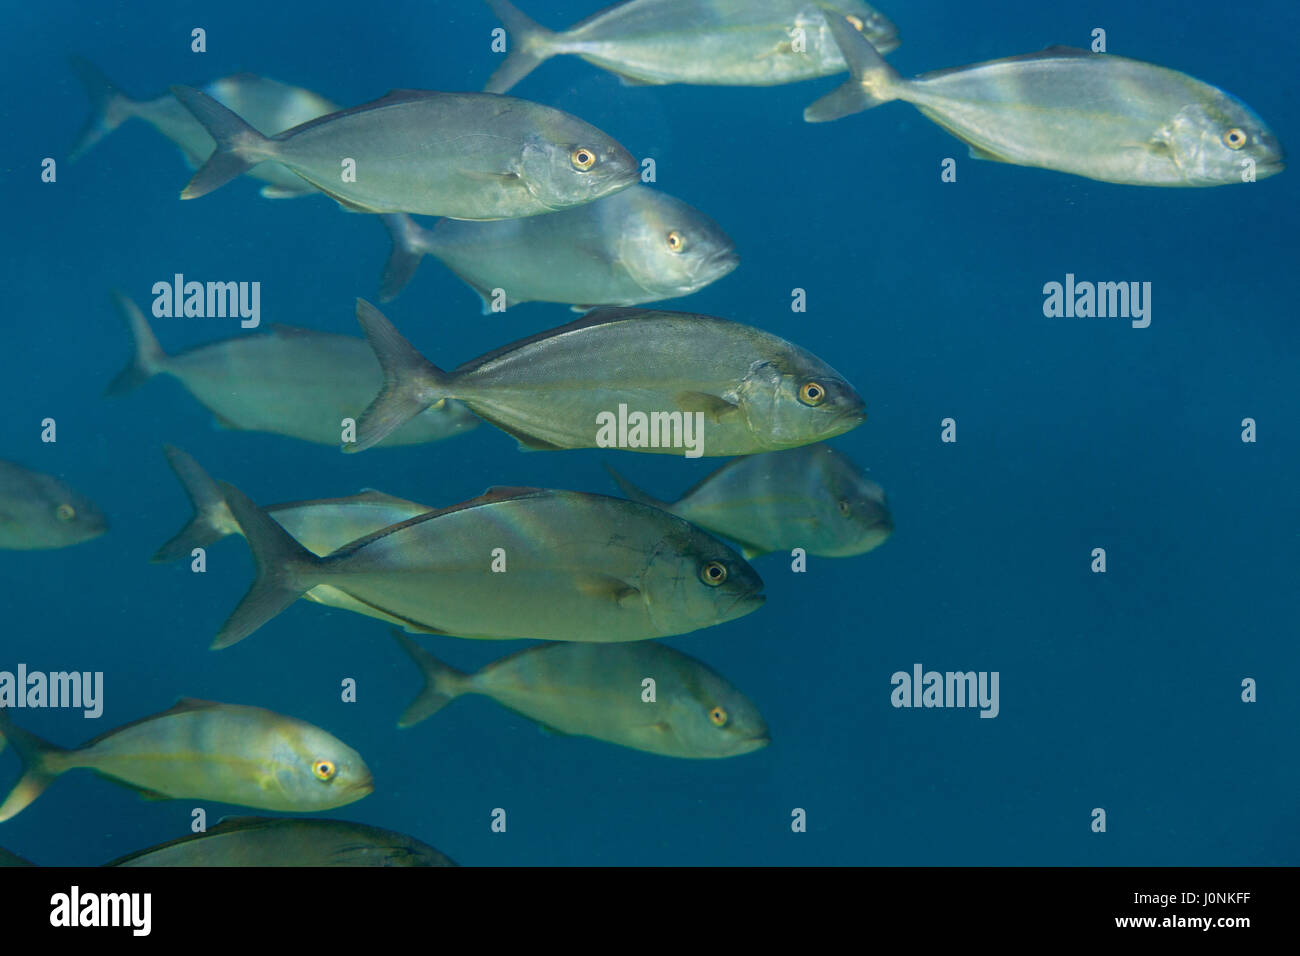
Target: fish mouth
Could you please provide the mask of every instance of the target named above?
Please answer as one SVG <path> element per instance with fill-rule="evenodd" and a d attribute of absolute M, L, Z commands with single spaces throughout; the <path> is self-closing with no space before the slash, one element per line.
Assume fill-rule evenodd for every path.
<path fill-rule="evenodd" d="M 749 737 L 742 740 L 737 752 L 741 754 L 754 752 L 767 746 L 772 742 L 769 734 L 765 732 L 761 734 Z"/>
<path fill-rule="evenodd" d="M 1286 167 L 1286 163 L 1284 159 L 1280 157 L 1279 158 L 1256 162 L 1255 169 L 1256 178 L 1261 178 L 1277 174 L 1283 171 Z"/>
<path fill-rule="evenodd" d="M 731 620 L 754 612 L 764 605 L 767 596 L 759 591 L 754 593 L 744 594 L 739 596 L 727 611 L 727 619 Z"/>
<path fill-rule="evenodd" d="M 356 781 L 345 788 L 345 793 L 352 794 L 356 794 L 358 798 L 368 795 L 374 791 L 374 785 L 373 776 L 367 775 L 364 779 Z"/>
<path fill-rule="evenodd" d="M 704 260 L 701 265 L 696 271 L 695 280 L 704 283 L 715 281 L 738 267 L 740 260 L 739 255 L 732 250 L 726 249 L 714 253 Z"/>

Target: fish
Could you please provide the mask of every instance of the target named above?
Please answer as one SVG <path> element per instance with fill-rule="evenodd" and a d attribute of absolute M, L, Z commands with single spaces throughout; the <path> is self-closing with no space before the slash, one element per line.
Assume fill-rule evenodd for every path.
<path fill-rule="evenodd" d="M 35 864 L 28 860 L 0 847 L 0 867 L 26 867 L 35 866 Z"/>
<path fill-rule="evenodd" d="M 182 200 L 201 197 L 268 159 L 279 163 L 351 211 L 369 213 L 410 213 L 474 220 L 510 219 L 541 214 L 592 201 L 639 182 L 640 168 L 630 153 L 610 136 L 575 117 L 543 105 L 493 94 L 395 90 L 378 100 L 318 118 L 269 138 L 211 97 L 195 88 L 178 86 L 171 91 L 208 131 L 219 146 L 181 193 Z"/>
<path fill-rule="evenodd" d="M 567 303 L 584 310 L 596 305 L 634 305 L 691 294 L 727 275 L 740 264 L 732 241 L 711 219 L 680 200 L 641 184 L 568 210 L 528 218 L 482 223 L 443 219 L 427 230 L 402 213 L 383 217 L 394 243 L 383 278 L 379 301 L 391 301 L 411 279 L 423 254 L 435 256 L 481 296 L 483 314 L 491 313 L 495 288 L 503 291 L 504 307 L 530 301 Z"/>
<path fill-rule="evenodd" d="M 0 549 L 30 550 L 63 548 L 97 538 L 109 529 L 107 518 L 96 504 L 54 476 L 33 471 L 13 462 L 0 460 Z"/>
<path fill-rule="evenodd" d="M 72 769 L 88 769 L 155 799 L 197 799 L 242 805 L 271 811 L 307 812 L 331 809 L 360 800 L 374 790 L 372 774 L 358 753 L 329 733 L 311 724 L 257 707 L 182 697 L 171 709 L 116 728 L 73 750 L 57 747 L 16 726 L 5 709 L 0 709 L 0 749 L 6 740 L 14 745 L 23 763 L 24 773 L 0 807 L 0 823 L 11 819 L 37 798 L 55 778 Z"/>
<path fill-rule="evenodd" d="M 622 642 L 682 634 L 742 617 L 763 606 L 762 579 L 735 550 L 674 515 L 627 500 L 576 492 L 526 488 L 496 488 L 475 499 L 409 519 L 345 546 L 323 558 L 313 555 L 236 488 L 221 481 L 221 489 L 252 550 L 257 568 L 254 584 L 213 641 L 213 649 L 225 648 L 247 637 L 313 587 L 324 583 L 403 622 L 405 630 L 471 638 Z"/>
<path fill-rule="evenodd" d="M 368 490 L 359 494 L 341 498 L 293 502 L 269 506 L 264 510 L 296 540 L 315 555 L 322 557 L 352 542 L 382 529 L 436 509 L 373 490 Z M 165 454 L 194 508 L 194 517 L 153 555 L 152 563 L 164 563 L 190 557 L 194 548 L 205 548 L 229 535 L 243 533 L 215 480 L 187 453 L 175 446 L 164 445 Z M 373 617 L 399 626 L 406 623 L 327 584 L 319 584 L 303 594 L 304 599 Z"/>
<path fill-rule="evenodd" d="M 894 524 L 884 491 L 845 456 L 826 444 L 813 445 L 733 459 L 703 479 L 673 503 L 662 502 L 643 492 L 606 464 L 608 471 L 628 498 L 669 511 L 708 531 L 741 544 L 746 560 L 772 552 L 803 548 L 807 554 L 828 557 L 847 557 L 868 553 L 890 537 Z"/>
<path fill-rule="evenodd" d="M 509 54 L 484 87 L 488 92 L 505 93 L 543 61 L 558 54 L 576 54 L 587 62 L 615 73 L 630 85 L 679 83 L 700 85 L 767 86 L 808 80 L 843 72 L 847 66 L 828 30 L 822 8 L 842 14 L 883 53 L 899 46 L 898 28 L 882 13 L 861 0 L 628 0 L 597 13 L 564 32 L 554 32 L 540 26 L 506 0 L 486 0 L 509 33 Z"/>
<path fill-rule="evenodd" d="M 1170 187 L 1208 187 L 1265 178 L 1284 169 L 1284 151 L 1274 134 L 1249 107 L 1223 91 L 1180 72 L 1137 60 L 1057 46 L 1035 53 L 924 74 L 911 80 L 903 79 L 856 30 L 839 17 L 827 17 L 852 71 L 851 79 L 804 110 L 807 122 L 829 121 L 897 99 L 913 104 L 929 119 L 968 145 L 973 158 L 1058 171 L 1108 183 Z"/>
<path fill-rule="evenodd" d="M 769 730 L 756 706 L 722 677 L 695 658 L 653 641 L 630 644 L 555 643 L 531 647 L 468 674 L 447 666 L 400 631 L 393 630 L 394 637 L 421 669 L 427 685 L 401 717 L 399 727 L 408 727 L 430 717 L 456 697 L 477 693 L 562 734 L 580 735 L 663 756 L 683 758 L 725 758 L 752 752 L 770 743 Z M 654 700 L 647 700 L 646 679 L 654 680 Z"/>
<path fill-rule="evenodd" d="M 244 333 L 172 355 L 163 351 L 141 310 L 124 293 L 114 291 L 113 302 L 135 345 L 132 360 L 107 388 L 106 395 L 123 396 L 157 374 L 174 376 L 225 428 L 266 432 L 337 447 L 343 432 L 343 418 L 357 418 L 384 380 L 371 348 L 362 339 L 276 324 L 263 332 Z M 388 445 L 418 444 L 445 439 L 477 427 L 480 421 L 461 404 L 451 402 L 420 415 L 390 437 Z"/>
<path fill-rule="evenodd" d="M 448 867 L 459 865 L 431 846 L 405 834 L 355 822 L 315 818 L 247 817 L 226 817 L 205 832 L 192 834 L 109 861 L 105 867 L 255 867 Z"/>
<path fill-rule="evenodd" d="M 734 456 L 812 443 L 846 432 L 865 421 L 865 402 L 845 379 L 819 359 L 793 344 L 756 328 L 701 314 L 603 307 L 571 323 L 515 342 L 447 373 L 426 360 L 373 305 L 358 298 L 356 315 L 385 372 L 385 387 L 357 421 L 356 441 L 342 446 L 350 454 L 370 448 L 422 410 L 449 399 L 460 400 L 477 416 L 516 438 L 525 450 L 604 447 L 615 440 L 644 453 Z M 629 407 L 652 423 L 646 443 L 621 442 Z M 614 418 L 619 419 L 619 438 L 613 435 Z"/>
<path fill-rule="evenodd" d="M 131 118 L 143 119 L 179 147 L 191 169 L 201 167 L 216 149 L 216 142 L 186 108 L 170 92 L 154 99 L 136 100 L 126 95 L 94 65 L 77 56 L 70 60 L 91 101 L 92 110 L 68 158 L 74 162 L 109 133 Z M 339 109 L 338 105 L 311 91 L 247 72 L 217 79 L 202 88 L 207 95 L 237 113 L 262 134 L 273 135 Z M 248 170 L 248 175 L 265 182 L 260 191 L 264 198 L 291 198 L 318 193 L 314 187 L 278 163 L 261 163 Z"/>

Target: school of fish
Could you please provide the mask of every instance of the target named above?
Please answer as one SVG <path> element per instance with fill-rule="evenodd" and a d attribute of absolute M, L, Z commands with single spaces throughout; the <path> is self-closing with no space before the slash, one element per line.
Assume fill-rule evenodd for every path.
<path fill-rule="evenodd" d="M 675 500 L 655 498 L 607 465 L 624 498 L 562 489 L 493 486 L 472 501 L 416 503 L 373 490 L 334 498 L 261 505 L 177 446 L 164 449 L 194 513 L 152 559 L 177 562 L 231 534 L 244 536 L 256 563 L 255 580 L 224 623 L 211 621 L 214 648 L 226 648 L 262 629 L 274 641 L 277 615 L 301 598 L 386 624 L 426 687 L 395 721 L 410 728 L 465 695 L 483 696 L 548 728 L 670 758 L 715 759 L 757 752 L 773 739 L 757 705 L 705 663 L 655 640 L 703 630 L 762 611 L 765 585 L 751 559 L 782 551 L 839 559 L 878 549 L 895 528 L 885 491 L 829 441 L 866 421 L 866 401 L 847 377 L 807 350 L 750 322 L 653 307 L 724 279 L 741 265 L 734 240 L 707 214 L 643 181 L 639 160 L 613 136 L 566 112 L 509 94 L 548 58 L 572 54 L 631 83 L 761 87 L 849 74 L 843 84 L 807 106 L 805 120 L 826 123 L 900 99 L 967 145 L 973 157 L 1126 185 L 1207 188 L 1282 171 L 1284 150 L 1262 119 L 1236 97 L 1172 68 L 1063 46 L 904 78 L 883 58 L 901 43 L 897 26 L 861 0 L 625 0 L 563 31 L 542 26 L 507 0 L 486 0 L 510 37 L 508 51 L 482 91 L 398 90 L 346 109 L 309 90 L 246 73 L 133 100 L 86 59 L 71 61 L 93 108 L 69 155 L 80 159 L 122 123 L 140 118 L 177 146 L 194 173 L 179 198 L 194 201 L 245 175 L 271 200 L 326 195 L 344 209 L 381 218 L 393 242 L 376 298 L 386 303 L 406 289 L 427 254 L 477 292 L 485 313 L 530 302 L 559 303 L 584 314 L 445 371 L 419 352 L 365 295 L 350 303 L 363 335 L 345 336 L 278 324 L 169 354 L 130 292 L 110 291 L 131 352 L 105 393 L 120 398 L 158 376 L 171 376 L 223 426 L 340 447 L 345 452 L 449 440 L 487 422 L 529 450 L 600 448 L 730 459 Z M 17 751 L 23 770 L 0 804 L 0 823 L 16 816 L 65 772 L 86 769 L 155 799 L 198 799 L 287 814 L 343 808 L 385 785 L 357 752 L 324 728 L 257 706 L 182 698 L 172 709 L 138 718 L 70 750 L 25 732 L 0 705 L 0 745 Z M 231 816 L 210 829 L 111 861 L 110 866 L 456 865 L 437 850 L 408 835 L 341 820 Z M 0 548 L 24 551 L 78 546 L 110 529 L 94 502 L 52 475 L 0 460 Z M 429 637 L 541 641 L 470 674 L 445 663 L 421 642 Z M 887 116 L 860 118 L 864 138 Z M 340 176 L 340 156 L 354 162 L 356 175 Z M 1 849 L 0 865 L 30 865 Z M 294 489 L 257 489 L 271 500 Z"/>

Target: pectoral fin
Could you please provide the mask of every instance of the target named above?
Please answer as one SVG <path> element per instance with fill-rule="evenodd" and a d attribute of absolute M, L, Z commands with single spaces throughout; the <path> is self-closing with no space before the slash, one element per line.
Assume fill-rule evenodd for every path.
<path fill-rule="evenodd" d="M 971 158 L 992 162 L 1003 163 L 1009 163 L 1010 161 L 1002 157 L 974 145 L 969 145 L 969 154 Z"/>
<path fill-rule="evenodd" d="M 717 423 L 723 421 L 739 412 L 739 405 L 711 393 L 695 391 L 683 391 L 674 396 L 674 401 L 682 411 L 691 413 L 700 412 L 704 413 L 707 420 Z"/>
<path fill-rule="evenodd" d="M 613 601 L 621 607 L 627 607 L 639 601 L 641 593 L 639 589 L 616 577 L 607 575 L 592 574 L 579 577 L 576 582 L 577 589 L 582 593 L 595 599 Z"/>

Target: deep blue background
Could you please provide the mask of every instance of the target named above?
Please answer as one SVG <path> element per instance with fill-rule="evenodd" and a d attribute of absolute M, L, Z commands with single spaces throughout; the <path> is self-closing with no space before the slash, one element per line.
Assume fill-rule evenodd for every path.
<path fill-rule="evenodd" d="M 91 16 L 80 2 L 15 5 L 0 43 L 4 187 L 4 347 L 0 352 L 0 455 L 66 479 L 102 503 L 114 525 L 109 536 L 63 552 L 0 552 L 4 600 L 0 668 L 105 670 L 107 708 L 97 723 L 68 712 L 21 712 L 25 726 L 66 746 L 190 696 L 266 706 L 320 724 L 359 749 L 377 775 L 375 794 L 332 814 L 410 832 L 466 864 L 1297 864 L 1297 474 L 1296 171 L 1250 186 L 1195 190 L 1133 188 L 967 159 L 964 147 L 900 102 L 826 126 L 804 125 L 800 110 L 839 79 L 766 89 L 632 88 L 573 57 L 550 60 L 512 92 L 575 112 L 658 164 L 659 186 L 710 213 L 737 241 L 741 269 L 698 295 L 669 305 L 758 324 L 827 358 L 868 398 L 870 421 L 836 442 L 890 492 L 898 530 L 882 549 L 856 560 L 815 559 L 801 576 L 779 555 L 758 562 L 770 595 L 759 614 L 671 642 L 713 664 L 760 705 L 773 731 L 770 748 L 733 761 L 673 761 L 581 738 L 554 738 L 481 697 L 463 700 L 411 731 L 393 727 L 420 678 L 377 622 L 301 602 L 243 644 L 216 654 L 205 648 L 251 579 L 249 552 L 238 539 L 211 548 L 206 576 L 146 562 L 189 512 L 160 450 L 170 440 L 262 502 L 346 494 L 367 486 L 441 506 L 502 482 L 612 492 L 596 451 L 526 454 L 490 426 L 453 442 L 351 455 L 274 436 L 220 431 L 174 381 L 157 379 L 122 401 L 100 396 L 129 353 L 107 293 L 117 285 L 147 306 L 151 283 L 171 276 L 262 281 L 263 319 L 356 334 L 352 298 L 375 293 L 388 242 L 381 224 L 318 198 L 268 203 L 245 181 L 192 203 L 176 199 L 189 174 L 177 151 L 143 123 L 126 124 L 50 185 L 39 181 L 40 159 L 66 156 L 88 104 L 64 57 L 81 53 L 137 96 L 253 70 L 354 105 L 397 87 L 479 89 L 494 66 L 487 8 L 451 2 L 269 4 L 234 1 L 183 8 L 156 1 Z M 1088 40 L 1092 27 L 1106 27 L 1111 51 L 1183 70 L 1241 96 L 1296 150 L 1295 4 L 1150 3 L 906 2 L 885 6 L 905 37 L 892 61 L 906 74 Z M 46 864 L 93 864 L 188 832 L 190 803 L 149 803 L 91 774 L 71 773 L 0 832 L 0 845 Z M 447 366 L 571 317 L 563 306 L 532 304 L 484 318 L 474 293 L 431 259 L 387 313 L 433 360 Z M 928 668 L 1000 671 L 1001 716 L 981 721 L 973 710 L 893 710 L 888 676 L 919 661 Z M 1070 272 L 1082 278 L 1153 282 L 1153 324 L 1144 331 L 1111 319 L 1044 319 L 1041 286 Z M 626 454 L 615 460 L 634 481 L 669 497 L 721 463 Z M 235 333 L 230 320 L 158 320 L 169 351 Z M 458 667 L 485 664 L 513 646 L 432 638 L 426 644 Z M 520 0 L 539 21 L 560 29 L 596 9 L 596 2 Z M 57 418 L 59 443 L 40 444 L 39 420 Z M 1259 703 L 1239 702 L 1242 677 L 1259 680 Z M 341 678 L 358 679 L 360 702 L 339 702 Z M 191 27 L 207 28 L 208 53 L 189 52 Z M 790 313 L 791 288 L 808 289 L 808 314 Z M 959 443 L 940 444 L 939 421 L 957 419 Z M 489 832 L 492 808 L 508 809 L 508 834 Z M 0 788 L 16 778 L 17 759 L 0 755 Z M 958 183 L 940 183 L 939 162 L 957 157 Z M 1108 810 L 1108 833 L 1089 832 L 1091 808 Z M 808 810 L 809 832 L 791 834 L 791 808 Z M 1242 444 L 1239 422 L 1258 419 L 1259 443 Z M 1089 552 L 1102 546 L 1109 573 L 1089 573 Z"/>

